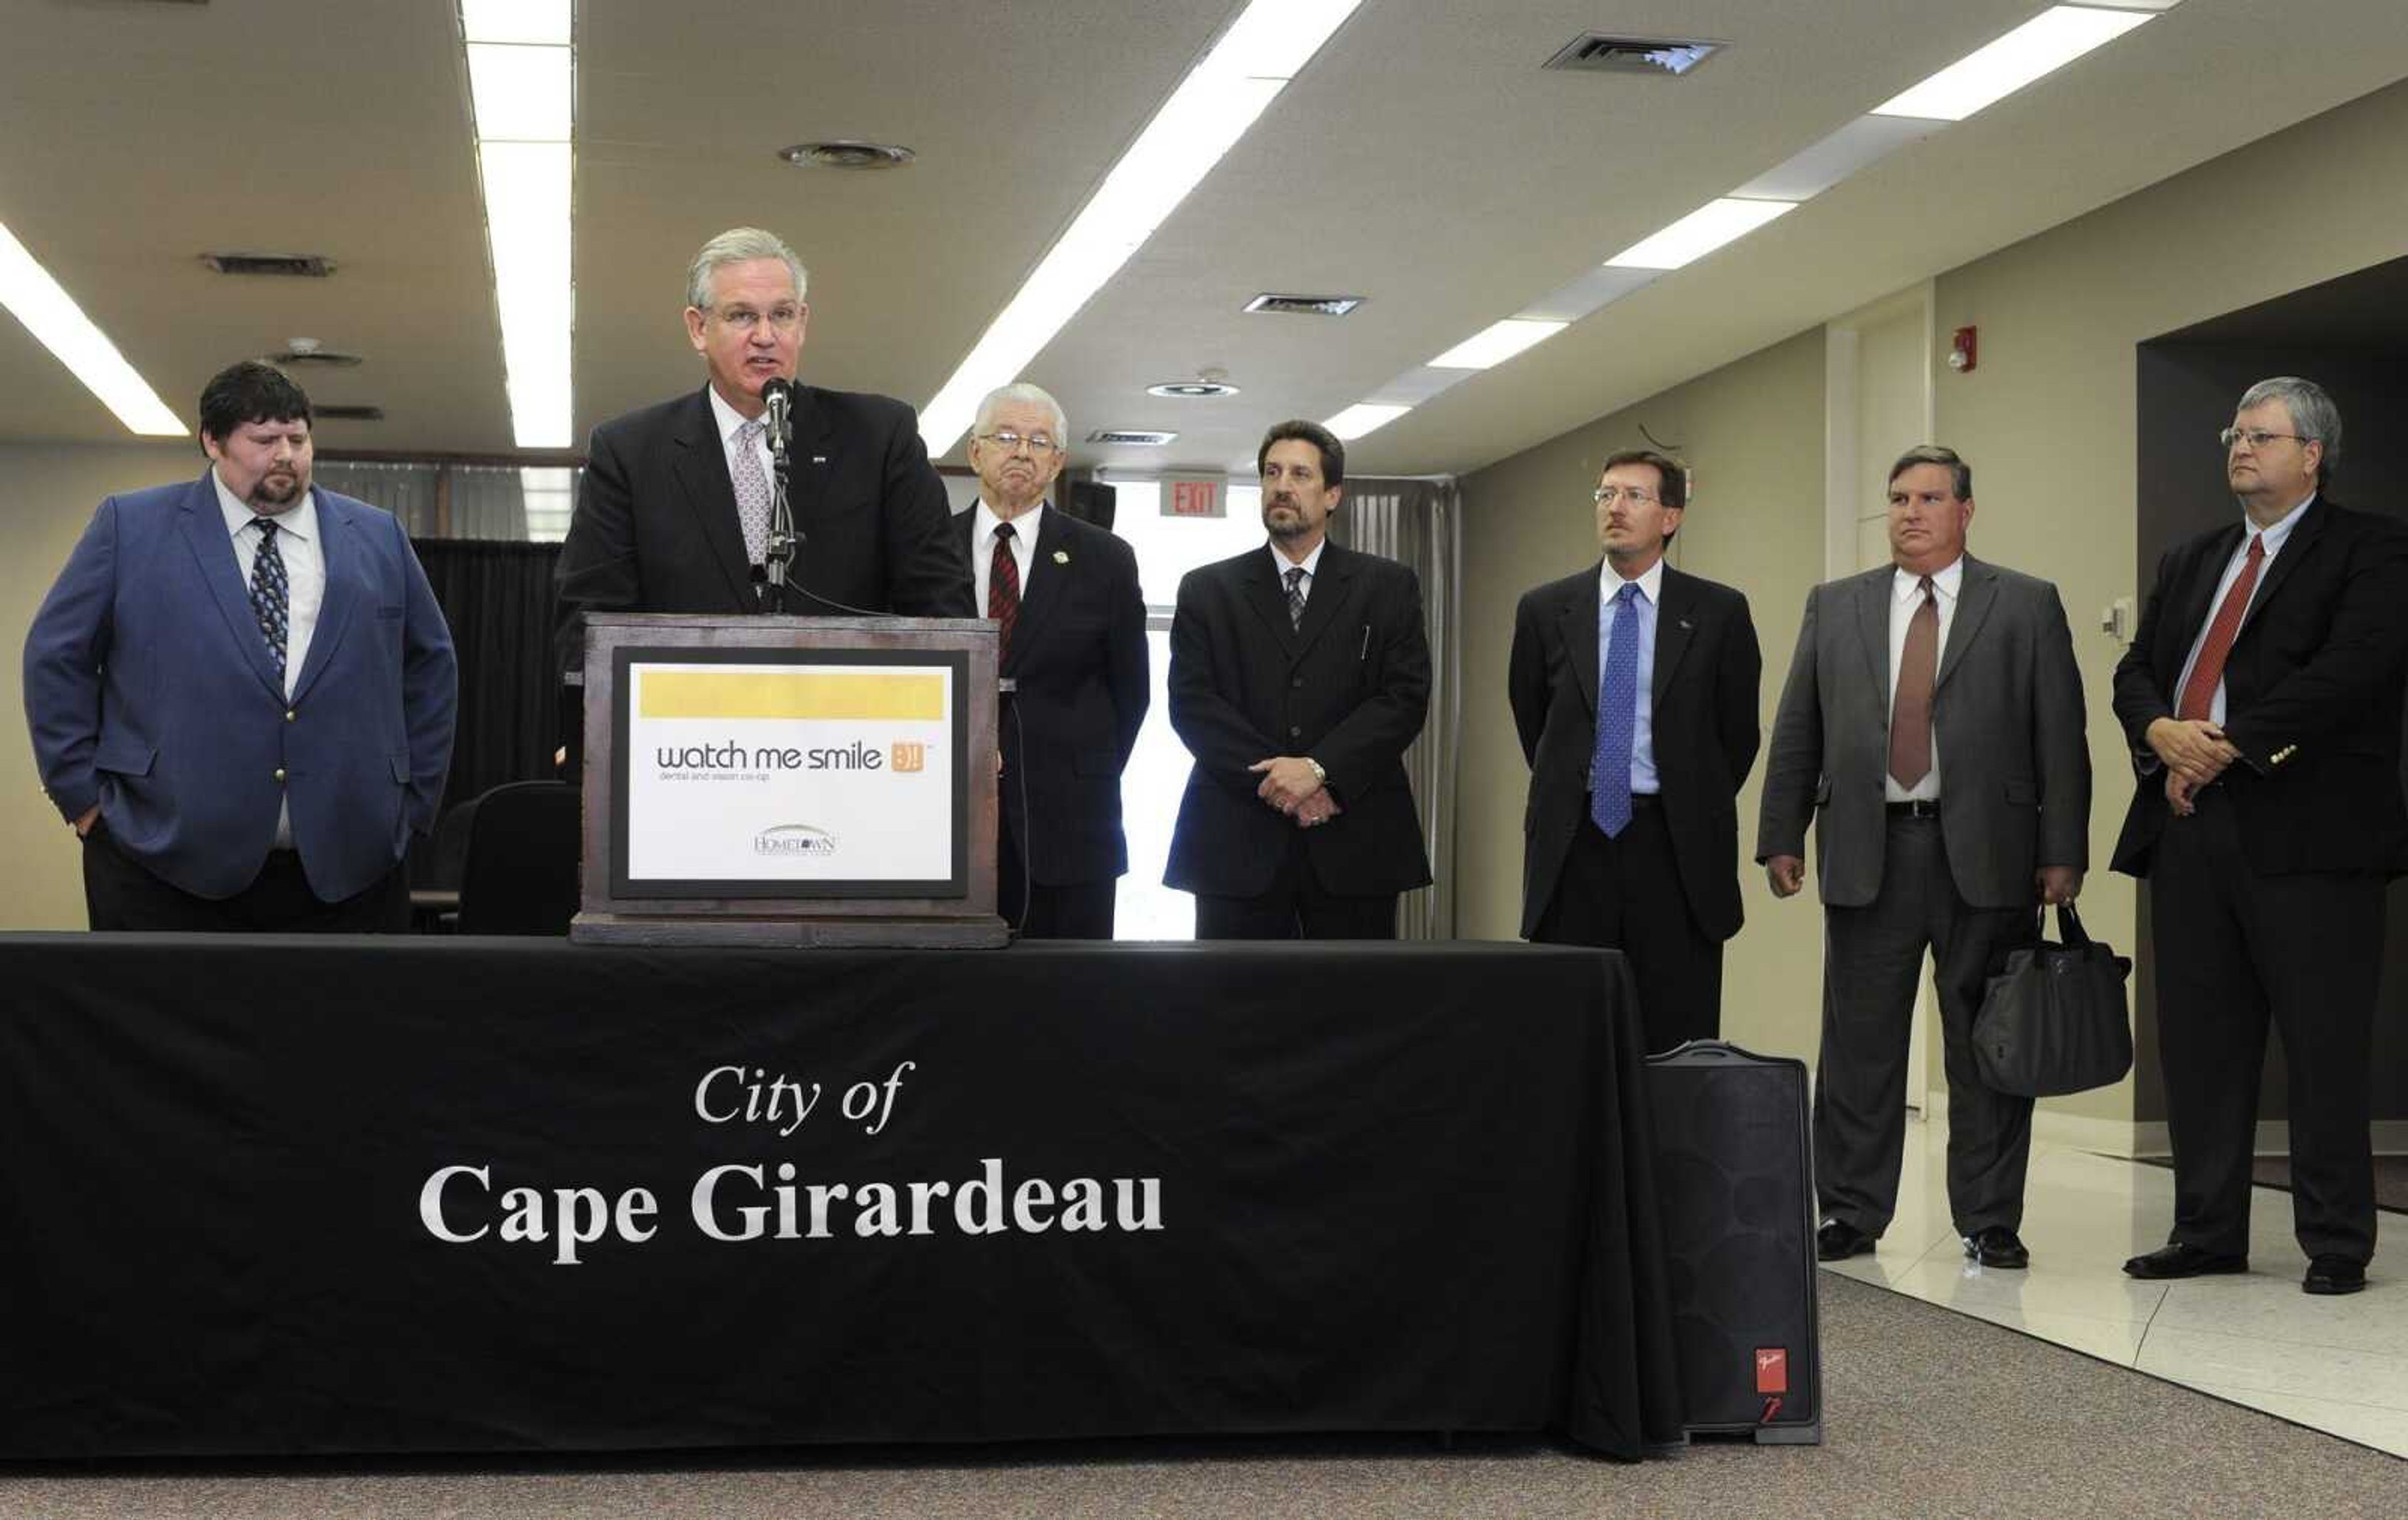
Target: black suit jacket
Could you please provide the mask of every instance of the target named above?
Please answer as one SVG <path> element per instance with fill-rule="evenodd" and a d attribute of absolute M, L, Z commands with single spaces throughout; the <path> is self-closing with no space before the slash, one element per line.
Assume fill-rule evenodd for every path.
<path fill-rule="evenodd" d="M 1663 810 L 1683 892 L 1699 928 L 1713 939 L 1728 939 L 1742 926 L 1736 797 L 1759 749 L 1760 651 L 1745 597 L 1731 588 L 1665 566 L 1661 582 L 1652 680 L 1652 738 Z M 1555 892 L 1570 846 L 1587 815 L 1598 691 L 1599 569 L 1591 569 L 1533 589 L 1519 603 L 1509 667 L 1509 700 L 1531 777 L 1525 823 L 1524 937 L 1533 936 Z"/>
<path fill-rule="evenodd" d="M 1326 769 L 1329 791 L 1344 810 L 1331 822 L 1301 832 L 1312 868 L 1327 892 L 1350 896 L 1393 895 L 1431 882 L 1415 806 L 1401 758 L 1425 724 L 1431 667 L 1416 576 L 1401 564 L 1329 544 L 1325 548 L 1299 627 L 1289 622 L 1284 591 L 1266 546 L 1195 570 L 1182 580 L 1172 630 L 1168 694 L 1172 724 L 1195 758 L 1170 846 L 1167 885 L 1216 896 L 1254 896 L 1268 890 L 1298 825 L 1255 795 L 1262 778 L 1246 767 L 1275 755 L 1311 756 Z"/>
<path fill-rule="evenodd" d="M 2227 700 L 2224 732 L 2243 756 L 2224 773 L 2249 867 L 2258 874 L 2408 870 L 2408 812 L 2403 811 L 2401 768 L 2403 677 L 2408 677 L 2408 525 L 2319 499 L 2309 507 L 2264 574 L 2223 670 Z M 2237 523 L 2186 541 L 2164 555 L 2133 642 L 2114 673 L 2114 708 L 2131 746 L 2138 783 L 2113 860 L 2115 870 L 2146 877 L 2168 814 L 2161 767 L 2144 736 L 2151 721 L 2174 714 L 2182 668 L 2209 617 L 2215 586 L 2245 530 Z"/>
<path fill-rule="evenodd" d="M 1117 537 L 1049 506 L 1039 517 L 1019 614 L 999 674 L 1016 684 L 998 723 L 1005 765 L 1000 789 L 1003 809 L 1026 850 L 1031 879 L 1039 884 L 1058 885 L 1111 880 L 1127 870 L 1120 782 L 1151 701 L 1146 616 L 1134 551 Z M 953 537 L 968 562 L 977 512 L 974 508 L 953 518 Z"/>
<path fill-rule="evenodd" d="M 583 658 L 577 614 L 598 610 L 749 613 L 759 609 L 725 456 L 706 389 L 620 417 L 595 429 L 574 518 L 557 563 L 556 656 L 565 670 Z M 788 497 L 800 537 L 785 611 L 803 614 L 843 614 L 854 609 L 933 617 L 974 617 L 968 565 L 947 524 L 951 508 L 941 482 L 928 462 L 911 408 L 885 397 L 797 386 Z"/>

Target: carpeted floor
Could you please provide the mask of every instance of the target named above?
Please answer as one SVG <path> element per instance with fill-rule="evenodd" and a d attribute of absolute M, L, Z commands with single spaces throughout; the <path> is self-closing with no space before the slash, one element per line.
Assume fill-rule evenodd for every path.
<path fill-rule="evenodd" d="M 2377 1208 L 2383 1211 L 2408 1213 L 2408 1156 L 2379 1155 L 2374 1158 L 2374 1179 Z M 2263 1155 L 2253 1158 L 2253 1181 L 2256 1184 L 2289 1193 L 2291 1184 L 2289 1162 L 2287 1156 Z M 2169 1157 L 2142 1157 L 2146 1164 L 2171 1169 L 2172 1163 Z"/>
<path fill-rule="evenodd" d="M 1701 1442 L 1674 1458 L 1625 1467 L 1544 1441 L 1343 1438 L 1030 1444 L 988 1448 L 807 1450 L 525 1463 L 466 1458 L 368 1466 L 312 1462 L 114 1467 L 0 1466 L 0 1516 L 206 1520 L 661 1517 L 800 1517 L 1229 1516 L 1258 1520 L 1442 1516 L 1875 1516 L 2388 1515 L 2401 1513 L 2408 1463 L 1877 1288 L 1822 1273 L 1827 1437 L 1821 1448 Z"/>

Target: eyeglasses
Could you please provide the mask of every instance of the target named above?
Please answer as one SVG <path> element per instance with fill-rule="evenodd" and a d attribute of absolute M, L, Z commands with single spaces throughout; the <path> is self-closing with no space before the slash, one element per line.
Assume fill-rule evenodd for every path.
<path fill-rule="evenodd" d="M 1022 435 L 1007 429 L 976 436 L 1008 454 L 1017 452 L 1025 445 L 1034 455 L 1049 454 L 1061 447 L 1057 440 L 1046 434 Z"/>
<path fill-rule="evenodd" d="M 720 322 L 740 333 L 749 334 L 765 319 L 775 331 L 782 334 L 796 331 L 801 324 L 803 314 L 799 307 L 780 306 L 765 315 L 741 306 L 718 312 Z"/>
<path fill-rule="evenodd" d="M 2258 430 L 2247 430 L 2229 427 L 2219 432 L 2218 438 L 2228 452 L 2245 440 L 2253 451 L 2262 449 L 2276 439 L 2290 439 L 2302 442 L 2318 441 L 2314 438 L 2304 436 Z"/>
<path fill-rule="evenodd" d="M 1641 508 L 1659 503 L 1660 497 L 1643 489 L 1612 485 L 1598 487 L 1592 494 L 1593 500 L 1599 505 L 1611 505 L 1618 499 L 1627 501 L 1633 508 Z"/>

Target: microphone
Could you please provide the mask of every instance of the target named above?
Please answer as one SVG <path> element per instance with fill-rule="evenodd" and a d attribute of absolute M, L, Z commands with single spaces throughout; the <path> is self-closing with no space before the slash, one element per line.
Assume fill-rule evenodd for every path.
<path fill-rule="evenodd" d="M 767 442 L 773 453 L 782 459 L 787 453 L 791 434 L 791 411 L 793 404 L 794 381 L 781 376 L 765 383 L 762 394 L 767 409 Z"/>

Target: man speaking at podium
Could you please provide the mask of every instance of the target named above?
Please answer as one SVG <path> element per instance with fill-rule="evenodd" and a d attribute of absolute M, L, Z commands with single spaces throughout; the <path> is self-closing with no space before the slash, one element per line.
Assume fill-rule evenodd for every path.
<path fill-rule="evenodd" d="M 580 613 L 600 610 L 732 613 L 769 610 L 767 578 L 774 471 L 763 391 L 772 380 L 793 380 L 806 333 L 806 272 L 791 249 L 771 233 L 737 227 L 709 240 L 692 263 L 684 320 L 688 339 L 709 372 L 701 390 L 620 417 L 595 429 L 575 514 L 556 568 L 559 667 L 575 670 L 582 660 Z M 788 496 L 797 538 L 782 610 L 815 615 L 874 613 L 973 618 L 969 571 L 949 526 L 948 496 L 927 459 L 912 409 L 889 397 L 793 386 Z"/>

